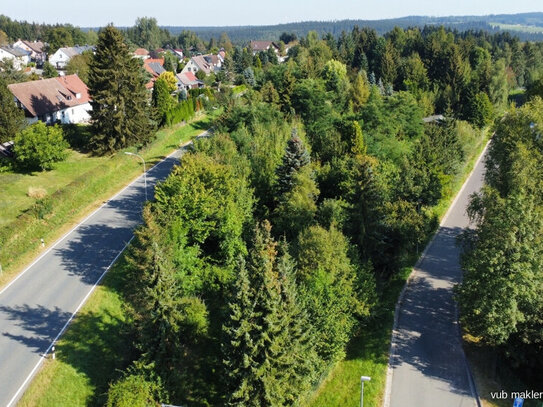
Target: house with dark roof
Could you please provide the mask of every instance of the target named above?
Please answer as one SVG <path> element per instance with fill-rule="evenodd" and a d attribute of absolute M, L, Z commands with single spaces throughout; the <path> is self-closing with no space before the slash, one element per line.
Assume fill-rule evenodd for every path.
<path fill-rule="evenodd" d="M 27 51 L 18 47 L 2 46 L 0 49 L 0 61 L 9 60 L 13 61 L 13 65 L 16 69 L 20 70 L 22 67 L 30 62 L 30 52 Z"/>
<path fill-rule="evenodd" d="M 75 74 L 71 75 L 7 85 L 14 97 L 15 103 L 24 111 L 26 120 L 31 124 L 39 120 L 48 124 L 52 124 L 58 122 L 66 124 L 71 123 L 81 123 L 88 122 L 90 118 L 89 112 L 92 110 L 88 88 L 80 78 Z"/>
<path fill-rule="evenodd" d="M 207 75 L 211 73 L 215 73 L 221 70 L 222 64 L 222 60 L 216 55 L 210 54 L 205 55 L 201 55 L 193 56 L 185 66 L 182 71 L 182 73 L 190 72 L 195 74 L 199 71 L 203 71 Z"/>
<path fill-rule="evenodd" d="M 184 89 L 187 91 L 194 88 L 200 88 L 204 87 L 204 83 L 196 78 L 196 76 L 191 72 L 187 72 L 183 73 L 176 74 L 178 81 L 178 90 Z"/>
<path fill-rule="evenodd" d="M 17 47 L 25 50 L 30 52 L 30 57 L 31 61 L 36 62 L 36 64 L 41 65 L 45 62 L 46 58 L 45 48 L 45 44 L 40 41 L 28 41 L 19 39 L 18 41 L 13 44 L 13 47 Z"/>
<path fill-rule="evenodd" d="M 63 47 L 58 49 L 53 55 L 49 57 L 49 62 L 53 65 L 58 69 L 64 69 L 71 58 L 77 55 L 81 55 L 84 51 L 90 51 L 94 50 L 94 47 L 89 45 L 83 45 L 85 46 Z"/>
<path fill-rule="evenodd" d="M 270 41 L 251 41 L 250 43 L 250 47 L 251 51 L 253 54 L 253 56 L 259 53 L 260 52 L 265 52 L 271 47 L 274 49 L 275 53 L 279 53 L 279 48 L 274 42 Z"/>
<path fill-rule="evenodd" d="M 143 61 L 143 66 L 145 70 L 149 73 L 151 77 L 149 82 L 146 84 L 146 88 L 150 90 L 154 88 L 154 83 L 161 73 L 166 72 L 163 66 L 164 64 L 164 58 L 158 58 L 154 59 L 150 58 Z"/>

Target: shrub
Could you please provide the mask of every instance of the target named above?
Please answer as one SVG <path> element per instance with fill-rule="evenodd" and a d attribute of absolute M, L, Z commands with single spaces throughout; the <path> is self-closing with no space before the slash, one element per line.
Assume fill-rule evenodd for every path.
<path fill-rule="evenodd" d="M 24 169 L 33 170 L 47 170 L 52 169 L 54 163 L 64 160 L 67 156 L 66 149 L 68 145 L 64 138 L 63 131 L 59 126 L 48 127 L 43 122 L 39 122 L 23 130 L 15 137 L 14 150 L 17 163 Z"/>

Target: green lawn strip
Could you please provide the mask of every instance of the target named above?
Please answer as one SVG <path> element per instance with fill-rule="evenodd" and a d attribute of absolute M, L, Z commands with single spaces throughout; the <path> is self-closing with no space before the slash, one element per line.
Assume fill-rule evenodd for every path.
<path fill-rule="evenodd" d="M 403 269 L 388 282 L 382 285 L 380 290 L 381 296 L 374 310 L 374 315 L 370 320 L 353 338 L 348 345 L 346 358 L 335 365 L 328 375 L 308 398 L 300 404 L 304 407 L 325 407 L 356 406 L 360 397 L 360 376 L 365 375 L 371 377 L 371 381 L 365 384 L 364 391 L 364 406 L 371 407 L 377 407 L 382 405 L 386 381 L 386 375 L 395 306 L 400 293 L 414 265 L 420 256 L 424 248 L 420 247 L 421 252 L 413 254 Z M 454 178 L 438 204 L 432 210 L 440 220 L 443 217 L 458 192 L 471 172 L 488 139 L 488 132 L 483 132 L 477 143 L 473 148 L 458 176 Z"/>
<path fill-rule="evenodd" d="M 126 262 L 122 258 L 112 268 L 76 317 L 56 346 L 56 360 L 48 358 L 17 405 L 25 407 L 34 406 L 48 407 L 71 406 L 101 406 L 105 404 L 107 390 L 110 381 L 115 379 L 131 360 L 132 342 L 130 335 L 130 321 L 124 311 L 121 293 L 124 283 Z"/>
<path fill-rule="evenodd" d="M 22 214 L 0 229 L 0 263 L 3 269 L 0 279 L 0 286 L 4 285 L 38 254 L 44 250 L 40 244 L 41 237 L 49 245 L 74 226 L 80 219 L 94 210 L 104 201 L 141 173 L 141 161 L 120 153 L 113 156 L 97 158 L 84 158 L 80 160 L 99 160 L 98 164 L 94 166 L 87 172 L 81 173 L 74 171 L 72 181 L 50 193 L 43 203 L 33 202 Z M 139 152 L 146 160 L 149 167 L 161 160 L 178 147 L 180 143 L 188 140 L 201 133 L 210 126 L 214 117 L 219 114 L 218 110 L 211 114 L 200 118 L 185 126 L 176 126 L 157 132 L 156 140 Z M 40 177 L 52 177 L 50 173 L 40 173 L 33 176 L 33 184 L 41 185 Z M 13 194 L 26 195 L 28 187 L 22 183 L 17 191 L 12 191 Z M 63 172 L 70 174 L 69 163 L 60 163 L 59 165 Z M 55 169 L 51 173 L 59 171 Z"/>

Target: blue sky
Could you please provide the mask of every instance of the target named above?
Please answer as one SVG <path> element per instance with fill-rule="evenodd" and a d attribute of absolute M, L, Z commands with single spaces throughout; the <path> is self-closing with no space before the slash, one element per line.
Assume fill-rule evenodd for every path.
<path fill-rule="evenodd" d="M 314 20 L 367 19 L 376 19 L 400 17 L 411 15 L 445 16 L 450 15 L 479 15 L 536 11 L 543 11 L 543 0 L 354 0 L 273 0 L 269 1 L 255 0 L 174 0 L 74 0 L 62 1 L 26 0 L 1 0 L 0 13 L 15 19 L 51 23 L 70 23 L 80 26 L 101 26 L 111 22 L 117 25 L 132 25 L 138 16 L 156 17 L 160 25 L 194 26 L 213 25 L 257 25 Z"/>

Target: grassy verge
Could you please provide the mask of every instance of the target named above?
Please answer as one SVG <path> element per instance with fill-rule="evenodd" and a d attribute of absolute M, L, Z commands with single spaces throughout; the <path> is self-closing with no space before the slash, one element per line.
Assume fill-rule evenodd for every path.
<path fill-rule="evenodd" d="M 304 407 L 323 407 L 356 406 L 359 401 L 360 393 L 360 375 L 366 375 L 371 377 L 371 381 L 365 384 L 364 393 L 364 405 L 370 407 L 382 406 L 383 401 L 391 336 L 395 306 L 399 295 L 413 267 L 421 253 L 414 253 L 407 263 L 409 264 L 390 280 L 380 287 L 381 296 L 378 303 L 375 307 L 375 314 L 366 326 L 362 327 L 348 345 L 346 358 L 335 365 L 327 376 L 308 399 L 300 403 Z M 457 176 L 451 181 L 440 202 L 433 210 L 437 217 L 441 219 L 446 212 L 452 201 L 471 172 L 488 139 L 488 135 L 484 133 L 477 141 L 465 164 Z"/>
<path fill-rule="evenodd" d="M 56 360 L 47 359 L 27 390 L 18 405 L 23 407 L 38 406 L 42 407 L 77 406 L 104 406 L 106 399 L 106 393 L 110 381 L 115 379 L 131 359 L 130 321 L 124 311 L 121 293 L 124 283 L 126 262 L 121 260 L 114 265 L 80 312 L 56 346 Z"/>
<path fill-rule="evenodd" d="M 58 164 L 53 171 L 33 174 L 1 174 L 3 189 L 0 193 L 0 203 L 15 199 L 17 206 L 9 216 L 17 216 L 9 222 L 3 223 L 0 232 L 0 262 L 4 271 L 0 274 L 0 287 L 10 280 L 27 264 L 43 250 L 40 244 L 41 237 L 48 244 L 53 242 L 78 223 L 80 219 L 94 210 L 104 201 L 142 172 L 140 162 L 122 154 L 106 157 L 88 157 L 74 152 L 71 156 L 71 161 Z M 180 143 L 189 140 L 209 127 L 214 117 L 219 114 L 218 110 L 207 116 L 203 116 L 184 126 L 176 126 L 158 131 L 154 141 L 139 152 L 146 160 L 149 166 L 154 165 L 178 147 Z M 48 195 L 43 199 L 37 199 L 26 196 L 30 185 L 47 189 Z"/>

